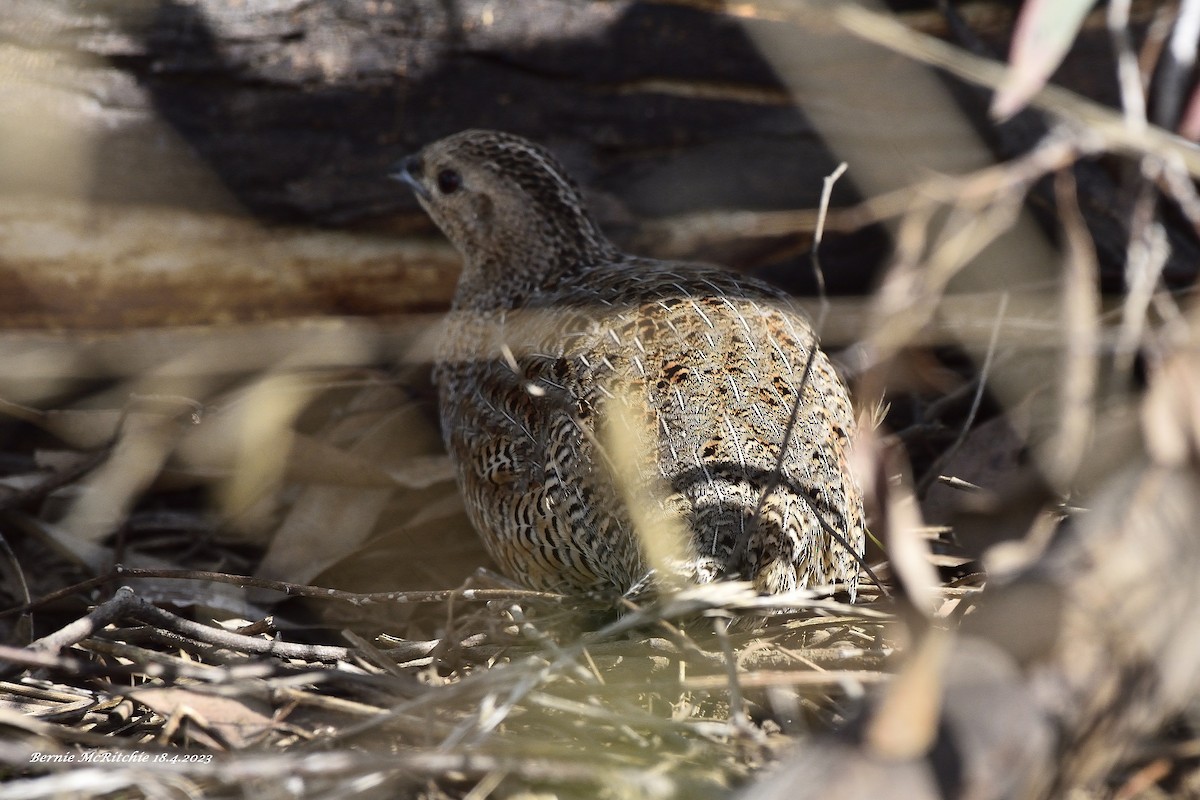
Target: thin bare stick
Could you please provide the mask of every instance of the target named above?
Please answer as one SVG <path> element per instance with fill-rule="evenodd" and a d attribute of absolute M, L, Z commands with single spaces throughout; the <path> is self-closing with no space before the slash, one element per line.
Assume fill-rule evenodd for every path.
<path fill-rule="evenodd" d="M 288 658 L 329 662 L 350 660 L 354 651 L 345 647 L 300 644 L 237 634 L 181 618 L 138 598 L 132 615 L 138 619 L 204 642 L 237 651 Z"/>
<path fill-rule="evenodd" d="M 832 173 L 824 178 L 818 211 L 817 223 L 814 231 L 811 255 L 811 262 L 817 286 L 820 310 L 815 326 L 818 332 L 822 331 L 829 307 L 825 278 L 819 257 L 819 251 L 822 240 L 827 218 L 832 190 L 836 182 L 846 171 L 849 165 L 845 162 L 841 162 Z"/>
<path fill-rule="evenodd" d="M 916 492 L 918 497 L 923 497 L 935 480 L 939 477 L 941 469 L 963 444 L 973 424 L 979 409 L 987 383 L 987 379 L 997 346 L 999 334 L 1006 311 L 1009 299 L 1009 293 L 1004 291 L 1001 295 L 989 342 L 970 410 L 954 442 L 940 456 L 922 477 L 917 486 Z"/>
<path fill-rule="evenodd" d="M 129 568 L 117 565 L 112 571 L 50 593 L 29 603 L 0 611 L 0 618 L 23 613 L 48 603 L 121 579 L 143 578 L 196 580 L 272 590 L 291 596 L 336 600 L 357 605 L 392 603 L 402 604 L 419 603 L 438 603 L 453 599 L 480 602 L 499 600 L 561 602 L 564 596 L 554 593 L 515 589 L 473 589 L 467 588 L 405 592 L 358 593 L 328 588 L 226 573 L 196 570 Z"/>
<path fill-rule="evenodd" d="M 1145 93 L 1136 55 L 1134 53 L 1128 28 L 1130 5 L 1130 0 L 1110 0 L 1107 12 L 1107 26 L 1117 58 L 1118 80 L 1123 114 L 1126 126 L 1135 134 L 1143 134 L 1147 128 Z"/>
<path fill-rule="evenodd" d="M 1134 357 L 1148 326 L 1147 312 L 1170 252 L 1164 228 L 1157 218 L 1158 199 L 1153 185 L 1159 165 L 1146 158 L 1142 163 L 1144 181 L 1137 196 L 1130 219 L 1130 235 L 1127 252 L 1126 271 L 1127 292 L 1122 307 L 1122 322 L 1118 333 L 1115 356 L 1115 372 L 1117 376 L 1128 375 L 1132 369 Z"/>
<path fill-rule="evenodd" d="M 762 738 L 762 733 L 751 725 L 746 712 L 744 697 L 740 686 L 737 663 L 728 634 L 728 619 L 719 616 L 713 618 L 713 628 L 723 653 L 730 705 L 730 722 L 739 733 L 749 733 L 757 738 Z"/>
<path fill-rule="evenodd" d="M 775 466 L 760 496 L 749 524 L 741 533 L 733 551 L 739 557 L 747 551 L 750 539 L 759 524 L 767 501 L 778 488 L 782 478 L 784 461 L 798 418 L 804 392 L 818 348 L 815 332 L 797 390 L 797 396 L 786 425 Z M 825 533 L 852 555 L 861 568 L 880 589 L 884 595 L 890 597 L 889 593 L 862 555 L 852 546 L 845 535 L 824 518 L 806 486 L 799 494 Z"/>
<path fill-rule="evenodd" d="M 29 646 L 31 650 L 56 652 L 89 637 L 112 622 L 131 615 L 141 602 L 131 588 L 122 586 L 118 589 L 110 599 L 92 609 L 88 614 L 72 622 L 55 632 L 35 641 Z"/>
<path fill-rule="evenodd" d="M 242 652 L 274 655 L 285 658 L 326 661 L 348 660 L 354 653 L 349 648 L 298 644 L 241 635 L 187 620 L 156 607 L 137 596 L 131 588 L 123 586 L 116 591 L 111 599 L 99 605 L 86 615 L 55 632 L 32 643 L 29 649 L 44 651 L 57 651 L 86 639 L 110 623 L 126 618 L 137 619 L 196 640 Z"/>

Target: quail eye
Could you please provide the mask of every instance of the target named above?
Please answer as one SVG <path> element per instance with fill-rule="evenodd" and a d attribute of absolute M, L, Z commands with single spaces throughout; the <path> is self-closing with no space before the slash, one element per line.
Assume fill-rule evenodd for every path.
<path fill-rule="evenodd" d="M 436 181 L 439 191 L 443 194 L 451 194 L 456 191 L 462 186 L 462 180 L 461 175 L 456 171 L 452 169 L 442 169 L 437 175 Z"/>

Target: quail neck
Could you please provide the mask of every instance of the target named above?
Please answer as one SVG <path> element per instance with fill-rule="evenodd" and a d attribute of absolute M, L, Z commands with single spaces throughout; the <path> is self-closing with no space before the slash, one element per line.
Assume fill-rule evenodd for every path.
<path fill-rule="evenodd" d="M 848 464 L 855 423 L 849 395 L 802 312 L 784 294 L 762 283 L 715 267 L 642 258 L 621 253 L 604 237 L 584 208 L 578 189 L 548 152 L 524 139 L 492 131 L 467 131 L 432 144 L 405 160 L 397 177 L 410 184 L 424 208 L 464 257 L 464 268 L 433 366 L 441 424 L 468 515 L 492 556 L 509 576 L 533 588 L 562 592 L 634 590 L 655 584 L 664 568 L 693 583 L 744 577 L 765 593 L 839 582 L 853 595 L 865 536 L 862 494 Z M 633 509 L 649 503 L 682 531 L 683 550 L 651 565 Z M 618 473 L 605 438 L 610 418 L 622 418 L 640 441 L 635 465 Z"/>
<path fill-rule="evenodd" d="M 402 161 L 398 177 L 412 187 L 421 205 L 463 256 L 464 267 L 454 305 L 457 309 L 514 306 L 582 267 L 617 260 L 621 253 L 608 241 L 586 210 L 578 187 L 541 148 L 521 138 L 497 132 L 469 130 L 434 143 Z"/>

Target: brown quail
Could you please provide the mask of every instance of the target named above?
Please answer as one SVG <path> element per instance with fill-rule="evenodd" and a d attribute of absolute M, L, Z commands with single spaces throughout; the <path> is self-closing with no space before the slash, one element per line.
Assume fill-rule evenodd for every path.
<path fill-rule="evenodd" d="M 694 583 L 741 577 L 770 593 L 839 581 L 855 592 L 859 565 L 854 553 L 861 554 L 865 536 L 861 492 L 847 465 L 855 423 L 848 394 L 803 315 L 781 291 L 710 266 L 650 260 L 622 253 L 600 231 L 584 207 L 577 187 L 547 151 L 522 137 L 473 129 L 436 142 L 404 160 L 396 176 L 411 185 L 421 204 L 462 255 L 465 262 L 435 365 L 443 432 L 473 524 L 505 573 L 531 587 L 553 591 L 630 590 L 653 583 L 646 558 L 604 452 L 602 425 L 614 395 L 630 398 L 646 427 L 643 435 L 653 475 L 621 475 L 618 479 L 663 487 L 654 502 L 685 524 L 690 537 L 679 571 Z M 789 442 L 783 439 L 798 402 Z"/>

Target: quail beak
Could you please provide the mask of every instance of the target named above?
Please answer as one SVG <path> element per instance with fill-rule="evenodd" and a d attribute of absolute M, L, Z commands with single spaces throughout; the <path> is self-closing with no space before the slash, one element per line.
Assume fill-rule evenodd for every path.
<path fill-rule="evenodd" d="M 412 155 L 404 158 L 396 165 L 396 169 L 390 173 L 390 177 L 408 185 L 420 199 L 427 201 L 431 200 L 431 195 L 428 189 L 421 183 L 420 178 L 423 166 L 419 156 Z"/>

